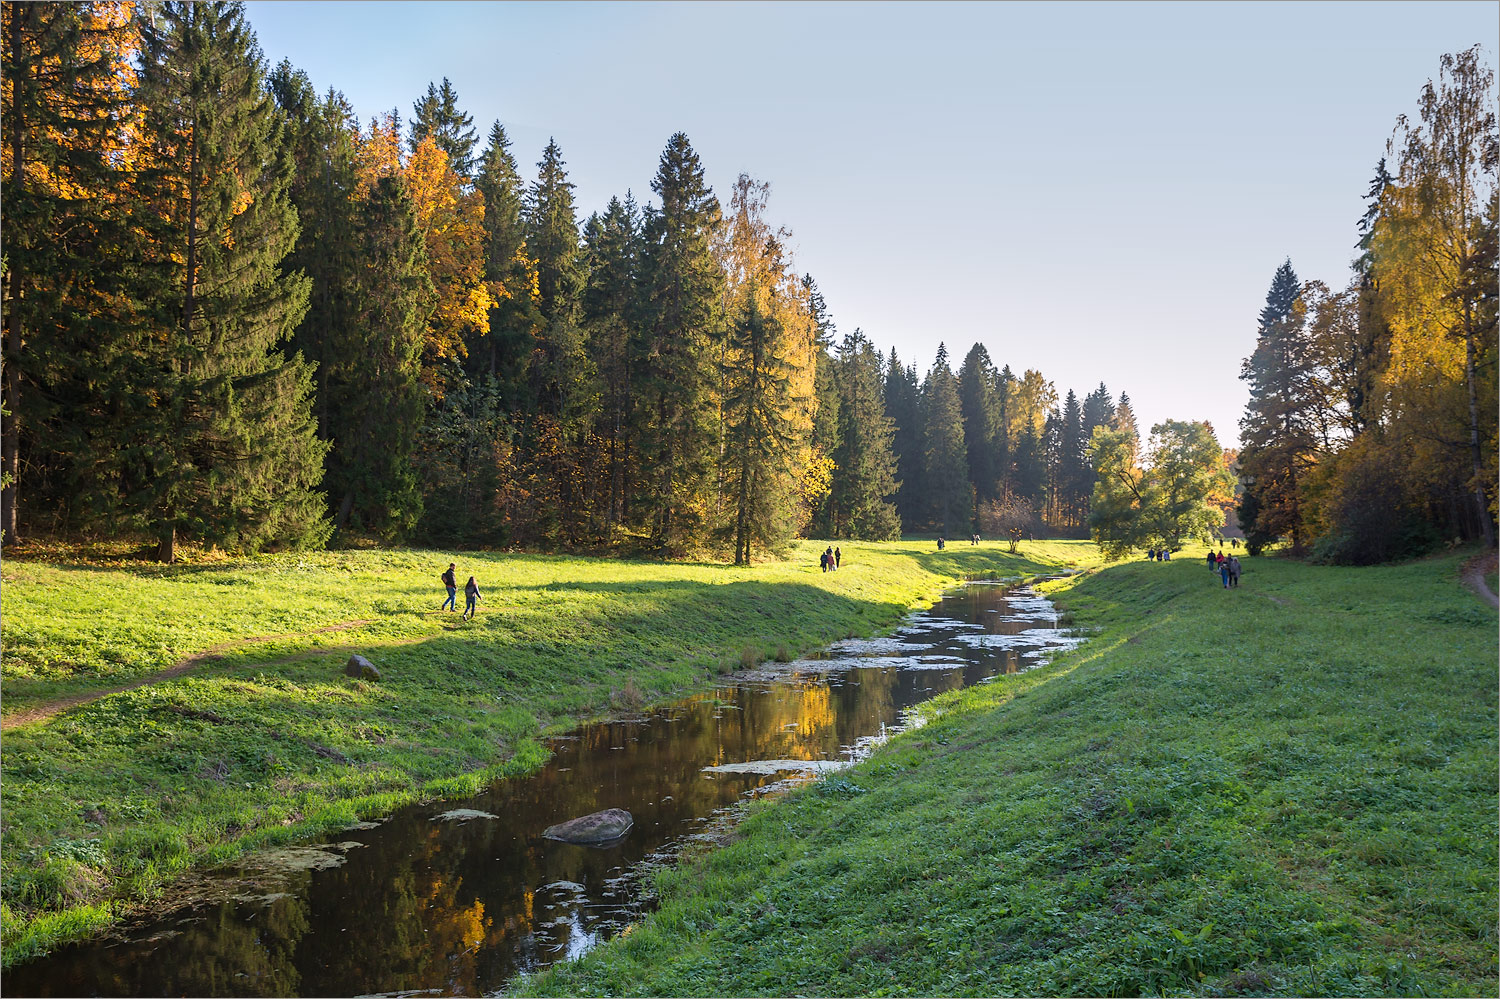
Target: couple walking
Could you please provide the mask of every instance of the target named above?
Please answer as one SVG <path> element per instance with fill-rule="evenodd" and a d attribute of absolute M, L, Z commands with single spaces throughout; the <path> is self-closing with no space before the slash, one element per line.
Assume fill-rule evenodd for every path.
<path fill-rule="evenodd" d="M 456 564 L 451 562 L 441 577 L 442 581 L 447 591 L 447 597 L 440 609 L 447 609 L 456 610 L 456 598 L 457 588 L 455 572 Z M 465 586 L 466 606 L 462 616 L 464 620 L 472 619 L 477 609 L 477 603 L 481 598 L 475 577 L 470 576 Z"/>

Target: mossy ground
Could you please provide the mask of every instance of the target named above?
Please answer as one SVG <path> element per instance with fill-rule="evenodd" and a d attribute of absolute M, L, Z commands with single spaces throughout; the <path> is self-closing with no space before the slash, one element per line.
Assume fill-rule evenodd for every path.
<path fill-rule="evenodd" d="M 937 698 L 929 725 L 900 737 L 864 764 L 780 801 L 754 806 L 731 844 L 661 875 L 662 909 L 621 939 L 517 985 L 528 995 L 1496 995 L 1497 986 L 1497 618 L 1459 584 L 1460 556 L 1354 570 L 1248 558 L 1241 588 L 1225 591 L 1199 560 L 1120 564 L 1052 589 L 1092 642 L 1040 669 Z"/>
<path fill-rule="evenodd" d="M 825 575 L 816 564 L 824 543 L 804 542 L 786 560 L 745 567 L 491 553 L 333 551 L 173 566 L 7 559 L 4 566 L 4 652 L 0 707 L 8 724 L 64 697 L 90 696 L 147 679 L 207 650 L 218 650 L 183 676 L 100 697 L 37 722 L 7 726 L 0 763 L 3 958 L 7 965 L 101 928 L 131 906 L 158 895 L 182 871 L 382 814 L 414 799 L 469 794 L 496 777 L 534 769 L 544 759 L 539 734 L 615 708 L 627 710 L 705 685 L 723 673 L 770 658 L 791 658 L 843 637 L 875 633 L 964 575 L 1037 573 L 1096 559 L 1090 546 L 1078 542 L 1030 543 L 1014 558 L 999 545 L 843 544 L 844 569 Z M 452 559 L 461 580 L 476 575 L 484 596 L 476 621 L 437 611 L 445 595 L 437 577 Z M 341 668 L 351 649 L 366 654 L 385 674 L 378 683 L 347 678 Z"/>

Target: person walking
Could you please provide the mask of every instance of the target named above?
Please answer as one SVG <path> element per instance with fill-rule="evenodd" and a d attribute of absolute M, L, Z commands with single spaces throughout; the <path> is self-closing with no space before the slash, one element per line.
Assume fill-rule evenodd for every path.
<path fill-rule="evenodd" d="M 1223 588 L 1229 588 L 1230 566 L 1229 562 L 1226 558 L 1219 563 L 1219 569 Z"/>
<path fill-rule="evenodd" d="M 1231 587 L 1238 588 L 1241 572 L 1241 566 L 1237 556 L 1231 555 L 1228 561 L 1230 583 Z"/>
<path fill-rule="evenodd" d="M 833 562 L 832 545 L 821 555 L 820 562 L 822 569 L 825 573 L 829 571 L 833 568 Z"/>
<path fill-rule="evenodd" d="M 834 567 L 835 571 L 841 567 L 841 549 L 835 548 L 833 552 Z"/>
<path fill-rule="evenodd" d="M 466 620 L 471 620 L 477 611 L 477 603 L 481 597 L 475 578 L 471 576 L 465 586 L 466 608 L 462 616 Z"/>
<path fill-rule="evenodd" d="M 447 609 L 456 611 L 456 598 L 457 588 L 454 563 L 450 563 L 446 571 L 440 576 L 448 595 L 439 610 Z"/>
<path fill-rule="evenodd" d="M 1214 553 L 1210 550 L 1206 556 L 1207 566 L 1212 570 L 1216 568 L 1216 559 Z"/>

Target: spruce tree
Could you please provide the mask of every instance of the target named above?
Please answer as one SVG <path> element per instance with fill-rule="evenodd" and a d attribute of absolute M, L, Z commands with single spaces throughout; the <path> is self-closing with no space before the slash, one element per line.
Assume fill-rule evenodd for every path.
<path fill-rule="evenodd" d="M 1060 487 L 1061 500 L 1062 526 L 1072 529 L 1082 526 L 1087 521 L 1087 498 L 1092 489 L 1092 478 L 1089 474 L 1085 451 L 1086 443 L 1082 435 L 1082 410 L 1076 394 L 1069 389 L 1062 409 L 1059 430 L 1059 446 L 1057 479 Z"/>
<path fill-rule="evenodd" d="M 639 517 L 658 551 L 679 554 L 702 540 L 709 525 L 717 397 L 712 360 L 721 332 L 716 322 L 722 275 L 714 259 L 711 242 L 720 225 L 721 207 L 705 180 L 702 164 L 684 134 L 678 132 L 668 141 L 651 187 L 662 203 L 645 218 L 642 263 L 643 316 L 633 354 L 640 387 Z"/>
<path fill-rule="evenodd" d="M 471 341 L 468 352 L 473 371 L 497 379 L 503 407 L 513 413 L 529 407 L 527 374 L 534 337 L 543 322 L 537 304 L 538 282 L 534 259 L 526 252 L 525 191 L 504 127 L 496 120 L 491 129 L 473 186 L 485 201 L 484 228 L 485 277 L 498 292 L 489 313 L 489 329 L 484 338 Z"/>
<path fill-rule="evenodd" d="M 130 106 L 123 79 L 138 36 L 125 8 L 109 3 L 5 2 L 0 27 L 0 75 L 3 79 L 3 181 L 0 185 L 4 221 L 3 310 L 3 429 L 0 433 L 0 534 L 7 545 L 17 539 L 24 448 L 32 477 L 25 486 L 40 485 L 36 472 L 58 481 L 49 506 L 65 510 L 79 492 L 98 515 L 112 512 L 117 484 L 111 471 L 122 448 L 121 408 L 136 392 L 149 391 L 150 370 L 135 367 L 128 339 L 134 321 L 129 282 L 137 252 L 134 229 L 118 205 L 126 177 L 117 165 L 127 144 Z"/>
<path fill-rule="evenodd" d="M 1242 365 L 1241 378 L 1250 384 L 1250 396 L 1241 425 L 1243 448 L 1240 455 L 1241 475 L 1247 492 L 1253 492 L 1259 508 L 1255 524 L 1241 522 L 1248 535 L 1252 529 L 1261 535 L 1290 536 L 1294 550 L 1301 550 L 1305 535 L 1302 510 L 1301 480 L 1311 463 L 1316 446 L 1316 433 L 1311 421 L 1315 397 L 1314 362 L 1300 300 L 1301 286 L 1289 260 L 1277 269 L 1261 313 L 1256 349 Z"/>
<path fill-rule="evenodd" d="M 634 446 L 635 412 L 630 341 L 638 306 L 638 282 L 641 250 L 640 213 L 629 191 L 624 201 L 612 196 L 603 215 L 593 214 L 584 228 L 584 267 L 587 277 L 581 300 L 583 321 L 587 330 L 591 360 L 600 377 L 601 409 L 597 415 L 596 434 L 604 443 L 607 480 L 604 529 L 607 537 L 624 519 L 632 483 L 629 473 Z"/>
<path fill-rule="evenodd" d="M 892 499 L 899 487 L 895 475 L 897 463 L 893 450 L 894 423 L 885 415 L 881 357 L 859 329 L 842 340 L 836 369 L 839 395 L 840 434 L 831 489 L 831 508 L 837 512 L 829 536 L 871 540 L 899 538 L 901 522 Z"/>
<path fill-rule="evenodd" d="M 801 281 L 816 328 L 817 348 L 815 356 L 815 393 L 817 404 L 813 422 L 811 443 L 816 455 L 833 461 L 841 442 L 841 389 L 834 359 L 830 351 L 837 328 L 812 275 L 806 274 Z M 809 527 L 814 536 L 835 537 L 834 523 L 838 519 L 834 507 L 837 489 L 836 481 L 831 481 L 829 489 L 816 504 Z"/>
<path fill-rule="evenodd" d="M 893 422 L 892 447 L 896 458 L 899 491 L 895 497 L 903 531 L 916 530 L 925 518 L 926 491 L 923 487 L 924 471 L 923 447 L 924 433 L 915 367 L 902 365 L 896 351 L 892 348 L 884 382 L 884 398 L 886 414 Z"/>
<path fill-rule="evenodd" d="M 994 377 L 994 392 L 997 420 L 993 442 L 994 464 L 997 481 L 996 490 L 998 496 L 1003 499 L 1011 496 L 1014 492 L 1014 482 L 1015 444 L 1011 430 L 1016 380 L 1007 363 Z"/>
<path fill-rule="evenodd" d="M 538 165 L 538 177 L 527 193 L 524 215 L 528 251 L 535 256 L 542 327 L 532 355 L 531 382 L 537 411 L 574 424 L 587 406 L 593 373 L 586 354 L 583 331 L 578 325 L 580 298 L 584 284 L 579 237 L 573 197 L 574 186 L 567 178 L 561 153 L 555 141 L 550 140 Z"/>
<path fill-rule="evenodd" d="M 962 407 L 969 479 L 975 489 L 978 504 L 996 498 L 999 479 L 995 465 L 995 438 L 998 430 L 999 408 L 994 392 L 995 369 L 984 346 L 976 342 L 967 354 L 958 374 L 958 378 Z"/>
<path fill-rule="evenodd" d="M 287 357 L 281 349 L 307 311 L 308 279 L 280 267 L 299 235 L 296 214 L 288 198 L 292 166 L 281 119 L 263 85 L 263 59 L 239 3 L 164 3 L 145 25 L 141 78 L 142 140 L 150 163 L 141 171 L 142 227 L 150 233 L 152 279 L 142 295 L 161 377 L 158 405 L 142 411 L 133 507 L 139 524 L 157 533 L 161 561 L 173 560 L 177 533 L 252 550 L 268 543 L 317 544 L 328 536 L 322 498 L 317 492 L 327 445 L 318 439 L 312 412 L 312 369 L 299 354 Z"/>
<path fill-rule="evenodd" d="M 471 116 L 459 110 L 457 94 L 446 76 L 440 86 L 430 82 L 426 94 L 413 105 L 414 117 L 410 123 L 409 148 L 414 153 L 424 139 L 430 137 L 434 143 L 448 158 L 450 165 L 461 178 L 470 179 L 474 173 L 473 151 L 477 140 Z"/>
<path fill-rule="evenodd" d="M 948 365 L 945 346 L 940 344 L 937 358 L 924 383 L 922 393 L 924 471 L 929 503 L 928 521 L 945 536 L 971 532 L 973 513 L 972 487 L 968 479 L 962 410 L 957 381 Z"/>

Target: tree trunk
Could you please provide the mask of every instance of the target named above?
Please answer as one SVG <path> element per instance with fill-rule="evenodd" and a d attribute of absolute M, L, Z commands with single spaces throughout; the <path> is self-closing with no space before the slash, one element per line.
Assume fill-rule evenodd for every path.
<path fill-rule="evenodd" d="M 341 534 L 346 530 L 352 511 L 354 496 L 352 490 L 346 490 L 340 505 L 338 516 L 336 522 L 336 530 Z"/>
<path fill-rule="evenodd" d="M 175 560 L 175 526 L 167 526 L 163 529 L 158 548 L 157 561 L 166 564 L 172 564 Z"/>
<path fill-rule="evenodd" d="M 4 425 L 0 433 L 0 452 L 4 453 L 0 461 L 0 472 L 3 472 L 5 484 L 0 493 L 0 541 L 5 545 L 13 545 L 18 539 L 17 523 L 19 455 L 19 425 L 16 413 L 19 376 L 15 359 L 4 362 L 4 404 L 9 413 L 3 417 Z M 8 338 L 16 338 L 15 329 L 7 330 Z"/>

